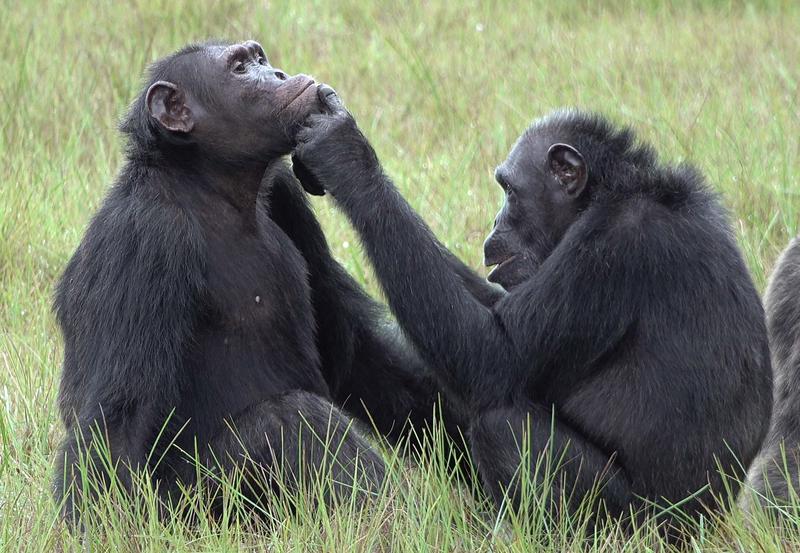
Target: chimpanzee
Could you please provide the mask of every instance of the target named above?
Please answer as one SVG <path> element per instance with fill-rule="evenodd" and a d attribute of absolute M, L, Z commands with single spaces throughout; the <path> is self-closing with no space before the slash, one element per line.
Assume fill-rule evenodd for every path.
<path fill-rule="evenodd" d="M 126 162 L 67 267 L 57 289 L 55 308 L 66 346 L 58 406 L 67 432 L 57 459 L 55 492 L 69 521 L 78 520 L 83 502 L 102 490 L 108 479 L 99 453 L 107 446 L 123 489 L 131 490 L 131 468 L 148 469 L 168 498 L 177 485 L 195 482 L 199 460 L 209 471 L 247 469 L 252 476 L 243 494 L 259 494 L 277 486 L 275 475 L 279 470 L 294 482 L 324 467 L 339 489 L 356 484 L 373 493 L 383 481 L 383 462 L 339 408 L 343 406 L 395 441 L 410 421 L 420 430 L 434 412 L 438 391 L 414 350 L 384 322 L 383 313 L 332 258 L 320 228 L 297 181 L 282 156 L 290 152 L 300 121 L 320 107 L 314 80 L 304 74 L 291 77 L 270 66 L 260 44 L 250 41 L 241 44 L 213 43 L 190 46 L 153 64 L 146 86 L 121 126 L 128 139 Z M 82 457 L 94 468 L 89 479 L 80 474 Z M 443 404 L 446 424 L 456 419 Z"/>
<path fill-rule="evenodd" d="M 775 375 L 774 410 L 771 426 L 763 448 L 748 475 L 749 492 L 743 495 L 743 504 L 750 508 L 754 500 L 761 501 L 768 505 L 780 505 L 794 500 L 800 492 L 798 481 L 800 470 L 800 297 L 800 239 L 795 238 L 782 254 L 771 277 L 765 299 L 768 332 Z"/>
<path fill-rule="evenodd" d="M 763 310 L 720 203 L 694 168 L 662 166 L 651 148 L 637 143 L 631 130 L 618 130 L 600 116 L 569 110 L 555 112 L 527 128 L 495 175 L 506 197 L 484 246 L 486 264 L 496 266 L 487 279 L 504 287 L 504 296 L 478 297 L 454 274 L 445 249 L 384 174 L 377 156 L 331 87 L 319 86 L 324 113 L 309 116 L 293 156 L 295 171 L 309 191 L 327 190 L 358 231 L 396 318 L 455 402 L 471 413 L 468 435 L 473 456 L 485 487 L 495 499 L 519 506 L 520 451 L 530 449 L 531 465 L 546 452 L 561 463 L 553 466 L 551 508 L 572 507 L 595 492 L 611 515 L 660 512 L 669 521 L 671 511 L 661 509 L 686 499 L 680 508 L 690 516 L 717 505 L 725 490 L 719 470 L 736 475 L 753 460 L 767 430 L 771 409 L 771 370 Z M 543 483 L 541 470 L 530 479 Z"/>

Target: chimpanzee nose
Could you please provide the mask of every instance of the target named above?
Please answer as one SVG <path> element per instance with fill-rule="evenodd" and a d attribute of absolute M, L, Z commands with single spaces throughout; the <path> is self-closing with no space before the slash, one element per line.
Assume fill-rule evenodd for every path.
<path fill-rule="evenodd" d="M 282 81 L 288 80 L 288 76 L 282 71 L 278 69 L 273 69 L 271 72 L 273 76 Z"/>

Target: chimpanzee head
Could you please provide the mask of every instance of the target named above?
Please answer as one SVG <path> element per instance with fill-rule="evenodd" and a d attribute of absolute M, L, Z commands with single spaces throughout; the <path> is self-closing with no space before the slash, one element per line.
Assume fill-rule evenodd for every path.
<path fill-rule="evenodd" d="M 189 151 L 220 161 L 233 163 L 262 162 L 289 152 L 293 145 L 294 134 L 308 114 L 320 109 L 315 80 L 303 74 L 290 77 L 282 71 L 271 66 L 261 46 L 255 40 L 237 44 L 217 43 L 190 46 L 153 64 L 146 88 L 132 108 L 123 128 L 137 146 L 150 150 L 178 152 Z"/>
<path fill-rule="evenodd" d="M 614 190 L 620 191 L 634 180 L 632 174 L 640 168 L 654 167 L 654 154 L 649 148 L 636 145 L 633 133 L 627 129 L 617 130 L 601 117 L 576 111 L 558 111 L 532 124 L 515 144 L 507 159 L 496 169 L 495 178 L 505 192 L 505 201 L 495 220 L 494 227 L 484 244 L 485 265 L 495 267 L 487 278 L 509 290 L 532 276 L 586 209 L 602 195 Z"/>

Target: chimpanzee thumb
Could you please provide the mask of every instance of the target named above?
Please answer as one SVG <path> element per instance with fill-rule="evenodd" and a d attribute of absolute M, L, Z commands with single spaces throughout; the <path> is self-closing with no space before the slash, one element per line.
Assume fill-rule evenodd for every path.
<path fill-rule="evenodd" d="M 318 86 L 317 93 L 319 99 L 325 110 L 329 114 L 334 114 L 347 111 L 341 99 L 338 94 L 333 88 L 326 84 L 323 83 Z"/>

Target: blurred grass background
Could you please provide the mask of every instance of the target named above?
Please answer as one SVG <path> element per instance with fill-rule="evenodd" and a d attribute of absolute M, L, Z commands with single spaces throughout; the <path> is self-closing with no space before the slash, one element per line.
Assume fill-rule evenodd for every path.
<path fill-rule="evenodd" d="M 481 266 L 481 244 L 502 198 L 491 174 L 528 122 L 556 107 L 572 105 L 604 112 L 616 122 L 632 125 L 670 161 L 692 160 L 707 176 L 731 210 L 733 226 L 758 286 L 762 289 L 776 256 L 797 229 L 799 156 L 800 9 L 795 2 L 545 2 L 358 2 L 127 0 L 115 2 L 0 1 L 0 550 L 197 550 L 354 551 L 599 550 L 661 550 L 665 546 L 652 536 L 626 540 L 613 532 L 590 543 L 531 534 L 512 520 L 495 520 L 491 508 L 453 491 L 445 476 L 429 466 L 408 470 L 398 464 L 392 496 L 378 513 L 294 516 L 276 528 L 162 526 L 147 520 L 116 524 L 87 536 L 83 545 L 59 526 L 49 490 L 52 455 L 60 434 L 55 401 L 62 348 L 51 310 L 53 286 L 119 166 L 122 152 L 116 123 L 140 85 L 145 64 L 187 43 L 212 37 L 260 40 L 273 64 L 289 72 L 308 72 L 337 88 L 403 192 L 443 240 L 474 268 Z M 768 522 L 747 526 L 735 511 L 690 544 L 697 550 L 798 550 L 800 515 L 777 531 Z M 325 198 L 313 201 L 337 257 L 376 294 L 378 290 L 351 229 Z"/>

